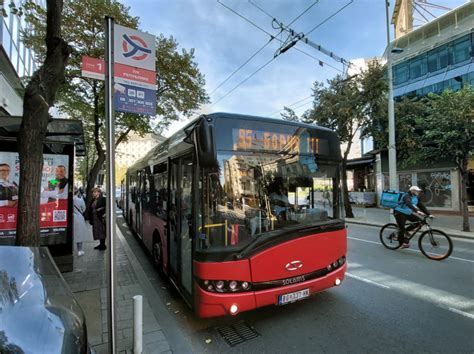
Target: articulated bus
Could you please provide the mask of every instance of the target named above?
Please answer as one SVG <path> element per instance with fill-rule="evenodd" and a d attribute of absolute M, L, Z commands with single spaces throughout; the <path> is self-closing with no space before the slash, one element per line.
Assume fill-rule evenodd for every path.
<path fill-rule="evenodd" d="M 215 113 L 201 116 L 151 151 L 127 171 L 124 214 L 129 224 L 150 252 L 158 271 L 170 279 L 199 317 L 231 315 L 269 305 L 282 305 L 306 298 L 312 294 L 338 285 L 342 282 L 346 269 L 346 230 L 343 218 L 340 187 L 340 144 L 334 132 L 322 127 L 280 120 L 225 113 Z"/>

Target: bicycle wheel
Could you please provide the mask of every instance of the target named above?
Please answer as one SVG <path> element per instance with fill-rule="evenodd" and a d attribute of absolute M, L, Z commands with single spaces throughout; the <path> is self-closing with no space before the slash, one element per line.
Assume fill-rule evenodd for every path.
<path fill-rule="evenodd" d="M 449 236 L 442 231 L 434 229 L 432 229 L 423 232 L 419 238 L 418 245 L 422 253 L 428 258 L 434 260 L 441 260 L 445 259 L 451 255 L 453 249 L 453 245 L 451 240 Z"/>
<path fill-rule="evenodd" d="M 397 250 L 400 246 L 400 244 L 398 240 L 398 233 L 399 229 L 397 225 L 398 224 L 390 223 L 385 225 L 384 225 L 380 231 L 380 240 L 383 245 L 387 248 L 393 250 Z"/>

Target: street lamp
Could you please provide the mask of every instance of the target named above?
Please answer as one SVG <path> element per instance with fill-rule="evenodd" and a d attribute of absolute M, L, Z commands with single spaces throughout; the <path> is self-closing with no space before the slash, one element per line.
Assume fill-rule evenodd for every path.
<path fill-rule="evenodd" d="M 397 169 L 396 160 L 395 129 L 395 118 L 394 109 L 393 90 L 392 67 L 391 49 L 390 40 L 389 7 L 389 1 L 387 0 L 385 1 L 386 9 L 386 21 L 387 43 L 387 64 L 388 86 L 388 118 L 389 140 L 388 150 L 389 166 L 389 181 L 390 189 L 395 190 L 399 189 L 398 188 Z"/>

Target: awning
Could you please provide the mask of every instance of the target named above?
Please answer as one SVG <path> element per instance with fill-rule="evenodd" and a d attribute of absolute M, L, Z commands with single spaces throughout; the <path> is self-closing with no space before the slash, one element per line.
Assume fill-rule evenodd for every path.
<path fill-rule="evenodd" d="M 53 119 L 48 125 L 46 136 L 44 143 L 47 144 L 52 144 L 56 143 L 70 145 L 75 145 L 76 149 L 76 156 L 85 156 L 85 146 L 82 121 L 66 119 Z M 2 137 L 11 138 L 16 138 L 19 132 L 22 118 L 17 116 L 0 116 L 0 140 Z"/>
<path fill-rule="evenodd" d="M 349 167 L 359 167 L 368 166 L 372 164 L 375 160 L 375 158 L 373 157 L 364 157 L 362 158 L 352 159 L 347 161 L 346 166 Z"/>

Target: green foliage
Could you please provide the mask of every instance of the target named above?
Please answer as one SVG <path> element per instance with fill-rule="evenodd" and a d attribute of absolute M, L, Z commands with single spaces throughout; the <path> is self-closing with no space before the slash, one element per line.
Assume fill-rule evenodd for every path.
<path fill-rule="evenodd" d="M 456 92 L 447 89 L 440 95 L 429 94 L 430 103 L 427 117 L 422 126 L 423 130 L 423 141 L 419 158 L 428 161 L 443 158 L 449 159 L 456 162 L 458 168 L 463 170 L 467 167 L 462 164 L 467 163 L 468 157 L 474 153 L 474 90 L 471 86 L 467 86 Z"/>
<path fill-rule="evenodd" d="M 362 103 L 356 81 L 351 78 L 347 79 L 338 74 L 334 79 L 328 80 L 328 85 L 326 88 L 321 82 L 315 82 L 313 88 L 314 101 L 312 110 L 308 114 L 305 120 L 306 123 L 315 123 L 322 126 L 330 128 L 336 132 L 341 142 L 351 142 L 357 129 L 363 126 Z"/>
<path fill-rule="evenodd" d="M 104 55 L 104 16 L 112 16 L 117 24 L 136 29 L 139 27 L 139 19 L 130 15 L 130 8 L 116 1 L 80 0 L 82 1 L 66 1 L 64 5 L 62 31 L 64 39 L 75 49 L 66 69 L 66 80 L 58 95 L 58 107 L 60 112 L 69 117 L 83 120 L 87 145 L 89 150 L 94 139 L 94 130 L 100 127 L 100 140 L 103 141 L 104 113 L 104 82 L 81 77 L 81 61 L 83 55 L 102 59 Z M 202 104 L 208 102 L 208 97 L 204 89 L 205 80 L 194 61 L 194 50 L 178 50 L 178 44 L 175 39 L 158 35 L 157 40 L 157 59 L 156 63 L 157 79 L 157 117 L 152 117 L 126 113 L 116 113 L 116 140 L 126 141 L 126 136 L 131 130 L 142 136 L 154 130 L 159 132 L 181 116 L 189 116 Z M 44 57 L 46 48 L 44 44 L 46 25 L 46 11 L 31 1 L 27 1 L 24 5 L 26 20 L 34 31 L 25 31 L 23 35 L 26 46 L 34 49 L 40 62 Z"/>
<path fill-rule="evenodd" d="M 284 111 L 280 113 L 282 119 L 289 121 L 298 122 L 302 120 L 295 114 L 295 112 L 291 108 L 284 106 Z"/>

